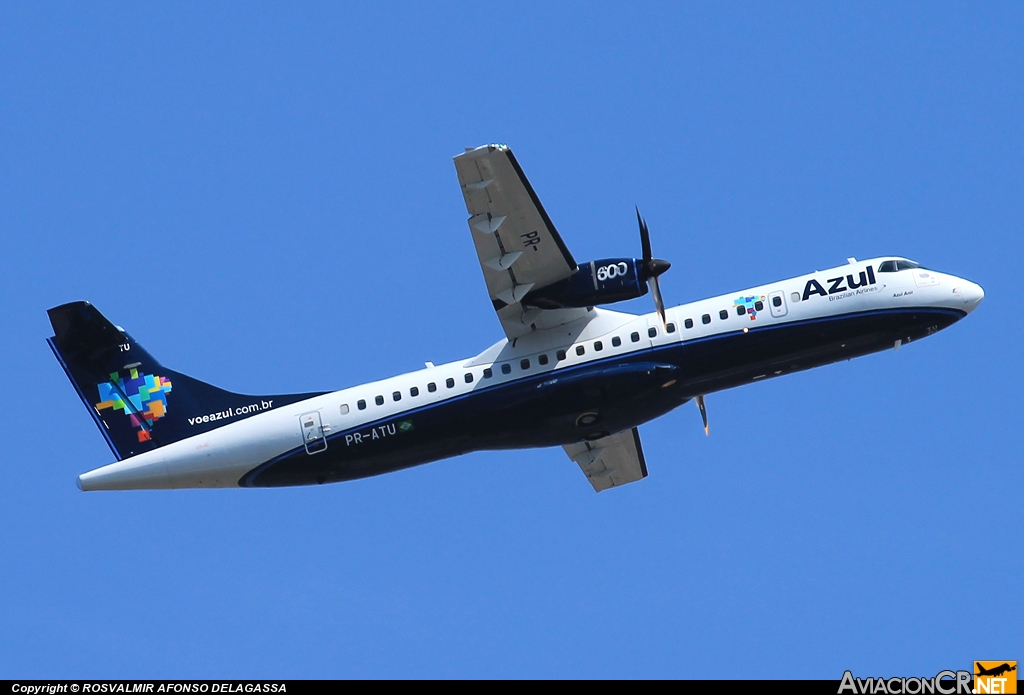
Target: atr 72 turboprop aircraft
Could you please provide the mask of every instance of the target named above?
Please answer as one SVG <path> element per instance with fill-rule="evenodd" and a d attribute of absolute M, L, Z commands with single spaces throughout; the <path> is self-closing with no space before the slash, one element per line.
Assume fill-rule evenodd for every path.
<path fill-rule="evenodd" d="M 958 321 L 978 306 L 984 295 L 979 284 L 927 269 L 904 258 L 849 259 L 846 265 L 665 309 L 657 280 L 670 263 L 653 258 L 648 229 L 638 212 L 643 258 L 611 258 L 578 264 L 552 223 L 508 146 L 489 144 L 454 157 L 486 288 L 507 337 L 474 357 L 334 392 L 253 396 L 231 393 L 164 367 L 126 333 L 84 301 L 49 309 L 54 335 L 48 343 L 119 461 L 78 476 L 81 490 L 288 486 L 343 481 L 385 473 L 477 450 L 561 446 L 598 492 L 648 476 L 637 426 L 695 399 L 707 429 L 705 394 L 891 348 L 926 337 Z M 597 307 L 646 294 L 650 288 L 657 311 L 637 316 Z"/>

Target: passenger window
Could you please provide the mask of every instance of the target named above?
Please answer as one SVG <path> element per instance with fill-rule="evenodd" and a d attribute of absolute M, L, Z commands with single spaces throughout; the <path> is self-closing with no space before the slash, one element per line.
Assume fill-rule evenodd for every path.
<path fill-rule="evenodd" d="M 410 388 L 410 396 L 412 397 L 416 397 L 419 395 L 419 391 L 418 387 L 415 387 L 415 386 Z"/>
<path fill-rule="evenodd" d="M 674 323 L 668 323 L 666 329 L 668 334 L 669 333 L 673 333 L 676 331 L 676 327 Z"/>
<path fill-rule="evenodd" d="M 549 359 L 547 355 L 546 354 L 542 354 L 538 357 L 538 361 L 541 366 L 546 365 L 549 363 Z"/>
<path fill-rule="evenodd" d="M 454 378 L 447 378 L 446 381 L 446 387 L 450 389 L 455 387 L 455 382 Z"/>
<path fill-rule="evenodd" d="M 736 308 L 736 312 L 738 316 L 742 316 L 746 314 L 746 309 L 744 305 L 737 305 Z"/>
<path fill-rule="evenodd" d="M 510 374 L 511 372 L 511 366 L 509 363 L 505 363 L 501 365 L 501 370 L 503 374 Z"/>
<path fill-rule="evenodd" d="M 366 401 L 361 399 L 357 403 L 357 408 L 360 410 L 365 410 L 367 406 Z"/>
<path fill-rule="evenodd" d="M 782 297 L 780 296 L 775 296 L 773 297 L 772 298 L 772 305 L 777 308 L 782 306 Z"/>
<path fill-rule="evenodd" d="M 485 368 L 483 371 L 483 378 L 491 378 L 493 375 L 492 369 L 490 368 Z"/>
<path fill-rule="evenodd" d="M 402 397 L 401 392 L 397 391 L 396 390 L 393 394 L 393 400 L 396 402 L 400 401 Z"/>
<path fill-rule="evenodd" d="M 638 332 L 633 332 L 630 337 L 632 342 L 639 342 L 640 338 L 640 336 Z"/>
<path fill-rule="evenodd" d="M 522 370 L 528 370 L 530 367 L 530 360 L 528 359 L 522 359 L 520 363 L 520 366 Z"/>
<path fill-rule="evenodd" d="M 595 351 L 599 351 L 603 350 L 603 345 L 602 341 L 595 341 L 594 346 Z"/>
<path fill-rule="evenodd" d="M 878 270 L 881 273 L 889 273 L 897 271 L 897 265 L 896 261 L 889 260 L 883 262 L 879 265 Z"/>
<path fill-rule="evenodd" d="M 725 320 L 728 318 L 728 314 L 727 310 L 720 310 L 719 315 L 721 320 Z"/>
<path fill-rule="evenodd" d="M 755 310 L 758 311 L 763 311 L 764 307 L 764 305 L 762 301 L 759 300 L 755 302 Z"/>
<path fill-rule="evenodd" d="M 473 382 L 474 378 L 472 373 L 471 372 L 467 372 L 464 376 L 465 382 L 468 384 Z"/>
<path fill-rule="evenodd" d="M 684 322 L 684 328 L 689 329 L 693 328 L 694 323 L 692 319 L 691 318 L 687 318 Z"/>
<path fill-rule="evenodd" d="M 376 396 L 375 397 L 375 401 L 376 405 L 380 406 L 383 405 L 384 401 L 384 397 L 382 395 L 378 395 Z"/>
<path fill-rule="evenodd" d="M 611 341 L 613 347 L 617 347 L 621 346 L 621 340 L 618 336 L 614 336 Z"/>
<path fill-rule="evenodd" d="M 566 354 L 565 350 L 558 350 L 556 353 L 556 358 L 558 361 L 562 361 L 566 359 Z"/>
<path fill-rule="evenodd" d="M 436 392 L 437 388 L 436 383 L 434 382 L 429 382 L 428 385 L 428 392 L 432 392 L 430 393 Z"/>
<path fill-rule="evenodd" d="M 585 350 L 584 346 L 580 345 L 576 347 L 576 353 L 579 357 L 580 356 L 584 355 L 585 351 Z"/>
<path fill-rule="evenodd" d="M 711 320 L 711 318 L 709 314 L 706 314 L 702 315 L 702 323 L 705 324 L 710 324 Z"/>
<path fill-rule="evenodd" d="M 656 337 L 657 333 L 657 329 L 653 327 L 652 327 L 648 329 L 648 335 L 651 339 L 652 338 Z"/>

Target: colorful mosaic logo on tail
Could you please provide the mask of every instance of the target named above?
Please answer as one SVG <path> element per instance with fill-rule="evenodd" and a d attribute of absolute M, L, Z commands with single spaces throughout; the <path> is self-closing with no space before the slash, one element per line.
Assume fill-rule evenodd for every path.
<path fill-rule="evenodd" d="M 750 320 L 756 320 L 757 312 L 763 311 L 764 307 L 765 296 L 762 295 L 758 296 L 742 296 L 734 300 L 734 306 L 743 306 L 745 310 L 745 314 L 748 315 Z"/>
<path fill-rule="evenodd" d="M 99 410 L 110 408 L 123 411 L 130 419 L 133 426 L 139 429 L 138 438 L 140 442 L 150 440 L 151 436 L 148 428 L 143 424 L 143 420 L 150 426 L 167 413 L 167 395 L 172 389 L 171 381 L 164 377 L 148 375 L 135 368 L 131 368 L 127 379 L 120 377 L 119 372 L 110 374 L 110 381 L 98 385 L 100 401 L 94 406 Z"/>

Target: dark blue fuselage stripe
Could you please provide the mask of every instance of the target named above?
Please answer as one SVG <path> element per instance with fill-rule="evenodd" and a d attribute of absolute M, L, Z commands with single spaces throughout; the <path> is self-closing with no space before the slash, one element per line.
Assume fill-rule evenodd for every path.
<path fill-rule="evenodd" d="M 498 390 L 518 388 L 531 381 L 542 381 L 556 375 L 561 376 L 587 371 L 617 360 L 631 360 L 646 353 L 657 358 L 661 355 L 670 354 L 693 344 L 703 343 L 744 334 L 742 330 L 731 330 L 687 340 L 674 341 L 665 345 L 645 347 L 631 351 L 619 353 L 573 365 L 527 375 L 493 385 L 474 389 L 469 392 L 393 413 L 374 420 L 367 421 L 325 437 L 328 443 L 342 439 L 346 436 L 390 422 L 411 417 L 432 409 L 452 404 Z M 953 309 L 929 307 L 913 307 L 862 311 L 751 327 L 747 326 L 749 333 L 760 333 L 809 325 L 847 320 L 860 317 L 918 313 L 922 312 L 947 314 L 956 319 L 966 316 L 966 312 Z M 262 472 L 277 463 L 304 451 L 304 446 L 297 446 L 259 465 L 244 475 L 238 483 L 245 487 Z"/>

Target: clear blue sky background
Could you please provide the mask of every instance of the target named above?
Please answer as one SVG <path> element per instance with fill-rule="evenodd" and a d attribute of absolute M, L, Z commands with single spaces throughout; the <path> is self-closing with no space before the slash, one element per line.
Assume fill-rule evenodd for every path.
<path fill-rule="evenodd" d="M 847 667 L 860 675 L 922 675 L 984 659 L 1024 659 L 1022 563 L 1021 272 L 1024 164 L 1024 5 L 991 3 L 469 4 L 444 7 L 370 4 L 54 5 L 3 3 L 0 9 L 0 445 L 0 677 L 839 677 Z M 662 286 L 670 305 L 876 255 L 899 254 L 981 283 L 988 298 L 969 319 L 916 345 L 708 397 L 712 436 L 705 439 L 692 404 L 642 427 L 650 478 L 598 496 L 561 450 L 479 453 L 373 479 L 313 488 L 84 494 L 75 489 L 76 474 L 111 462 L 112 456 L 45 343 L 48 307 L 87 298 L 170 367 L 233 390 L 260 393 L 334 389 L 477 353 L 503 336 L 483 286 L 451 157 L 486 142 L 510 143 L 577 259 L 640 254 L 633 204 L 648 216 L 656 254 L 674 263 Z M 649 312 L 649 296 L 624 307 Z"/>

